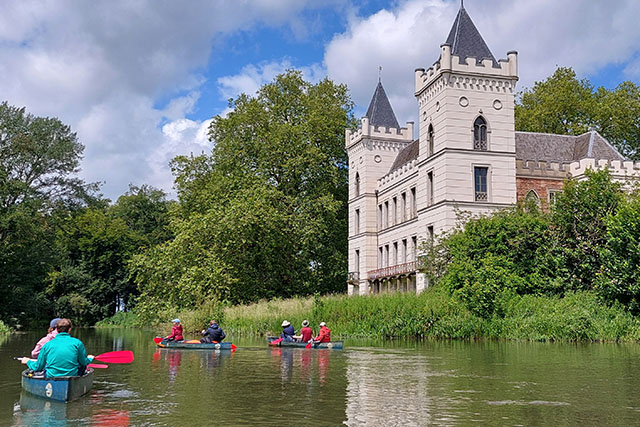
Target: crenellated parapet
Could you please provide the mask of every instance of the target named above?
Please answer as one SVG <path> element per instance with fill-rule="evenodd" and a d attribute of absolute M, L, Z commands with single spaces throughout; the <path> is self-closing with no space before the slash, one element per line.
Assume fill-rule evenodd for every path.
<path fill-rule="evenodd" d="M 516 160 L 516 174 L 518 177 L 545 178 L 556 178 L 560 179 L 569 178 L 573 178 L 580 179 L 584 178 L 587 170 L 599 170 L 604 168 L 608 168 L 613 179 L 640 178 L 640 162 L 586 158 L 579 161 L 569 162 L 557 162 L 526 160 Z"/>
<path fill-rule="evenodd" d="M 368 117 L 363 117 L 361 120 L 361 124 L 360 128 L 354 131 L 350 129 L 346 129 L 345 134 L 345 144 L 346 148 L 349 148 L 360 141 L 365 138 L 371 139 L 396 140 L 408 143 L 413 141 L 414 122 L 407 122 L 407 126 L 399 129 L 392 128 L 376 127 L 370 124 Z"/>
<path fill-rule="evenodd" d="M 448 85 L 468 85 L 463 87 L 500 91 L 513 93 L 518 76 L 518 69 L 517 52 L 511 51 L 507 53 L 507 59 L 501 59 L 495 64 L 490 58 L 479 61 L 472 57 L 467 57 L 465 61 L 461 61 L 460 57 L 451 53 L 451 46 L 445 43 L 441 47 L 441 53 L 440 60 L 426 70 L 422 68 L 415 69 L 415 95 L 419 96 L 437 80 L 443 74 L 463 74 L 453 81 L 449 79 Z"/>
<path fill-rule="evenodd" d="M 377 182 L 379 191 L 383 191 L 387 187 L 391 185 L 397 181 L 403 179 L 408 175 L 410 175 L 418 171 L 418 160 L 416 159 L 407 163 L 395 170 L 379 178 Z"/>
<path fill-rule="evenodd" d="M 613 160 L 598 160 L 589 158 L 587 159 L 583 159 L 578 162 L 571 163 L 569 169 L 570 176 L 579 179 L 584 176 L 587 169 L 597 170 L 605 168 L 609 168 L 610 173 L 614 179 L 635 178 L 640 177 L 640 162 Z"/>

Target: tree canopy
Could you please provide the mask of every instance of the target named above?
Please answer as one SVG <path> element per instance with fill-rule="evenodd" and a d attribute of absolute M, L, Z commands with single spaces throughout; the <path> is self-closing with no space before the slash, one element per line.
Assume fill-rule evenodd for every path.
<path fill-rule="evenodd" d="M 630 81 L 622 82 L 613 90 L 602 87 L 596 88 L 586 79 L 578 79 L 573 69 L 560 67 L 548 79 L 535 83 L 533 88 L 525 89 L 521 94 L 515 108 L 515 120 L 516 130 L 523 131 L 576 135 L 586 132 L 592 127 L 608 140 L 625 156 L 635 160 L 640 160 L 640 87 Z"/>
<path fill-rule="evenodd" d="M 210 128 L 210 138 L 216 144 L 210 155 L 176 158 L 172 164 L 180 203 L 170 213 L 171 230 L 175 239 L 136 258 L 137 278 L 142 290 L 144 304 L 168 305 L 189 306 L 211 299 L 244 302 L 267 298 L 343 290 L 346 277 L 347 213 L 347 160 L 344 148 L 344 129 L 354 125 L 351 101 L 346 87 L 326 79 L 314 84 L 304 81 L 299 71 L 288 71 L 261 88 L 255 96 L 243 94 L 230 102 L 231 112 L 225 117 L 215 116 Z"/>

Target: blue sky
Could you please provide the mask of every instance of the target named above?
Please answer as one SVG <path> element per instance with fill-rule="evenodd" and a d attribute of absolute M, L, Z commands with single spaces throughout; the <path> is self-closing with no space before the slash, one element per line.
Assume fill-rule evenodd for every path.
<path fill-rule="evenodd" d="M 88 181 L 101 181 L 104 194 L 113 199 L 127 190 L 129 184 L 149 184 L 171 192 L 173 182 L 167 163 L 176 155 L 211 151 L 212 143 L 205 134 L 211 116 L 227 113 L 227 99 L 244 92 L 249 94 L 287 68 L 300 68 L 308 80 L 316 81 L 326 76 L 349 87 L 359 116 L 365 111 L 378 79 L 378 65 L 383 67 L 382 80 L 400 123 L 416 119 L 417 110 L 413 92 L 413 69 L 430 66 L 437 58 L 440 43 L 445 40 L 459 6 L 459 0 L 351 0 L 254 0 L 177 2 L 166 0 L 95 0 L 19 1 L 0 0 L 0 94 L 0 98 L 38 115 L 56 116 L 72 127 L 86 148 L 81 174 Z M 466 0 L 465 7 L 496 57 L 505 58 L 507 50 L 519 50 L 520 89 L 549 76 L 557 66 L 570 66 L 596 84 L 612 88 L 625 79 L 640 83 L 640 28 L 637 24 L 640 6 L 636 0 Z"/>

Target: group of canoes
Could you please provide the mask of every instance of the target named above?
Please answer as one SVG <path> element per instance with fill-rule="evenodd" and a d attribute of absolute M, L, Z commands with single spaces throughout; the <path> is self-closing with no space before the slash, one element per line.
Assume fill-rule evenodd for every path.
<path fill-rule="evenodd" d="M 130 363 L 133 359 L 133 353 L 129 351 L 122 351 L 106 353 L 97 356 L 87 355 L 84 343 L 68 334 L 73 326 L 69 319 L 56 318 L 51 321 L 47 335 L 37 342 L 29 357 L 17 358 L 29 368 L 22 372 L 22 388 L 31 393 L 53 400 L 68 401 L 75 399 L 85 394 L 93 387 L 93 367 L 106 369 L 107 365 L 93 364 L 94 360 L 116 363 Z M 180 319 L 173 319 L 171 334 L 165 337 L 155 337 L 154 342 L 161 348 L 235 350 L 236 346 L 229 342 L 222 342 L 227 336 L 215 320 L 211 321 L 206 329 L 203 329 L 199 340 L 185 340 Z M 330 330 L 324 322 L 320 322 L 318 335 L 314 337 L 308 321 L 303 321 L 300 333 L 296 334 L 292 324 L 286 320 L 282 322 L 282 334 L 278 337 L 267 337 L 269 346 L 342 349 L 342 341 L 331 342 Z"/>

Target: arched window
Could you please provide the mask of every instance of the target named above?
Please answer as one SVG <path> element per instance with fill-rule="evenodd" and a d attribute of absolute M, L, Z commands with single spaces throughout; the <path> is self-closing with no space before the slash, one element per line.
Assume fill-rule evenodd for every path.
<path fill-rule="evenodd" d="M 434 130 L 432 125 L 430 123 L 428 130 L 428 154 L 429 156 L 433 155 L 434 151 Z"/>
<path fill-rule="evenodd" d="M 360 194 L 360 180 L 359 173 L 356 173 L 355 180 L 355 197 L 358 197 Z"/>
<path fill-rule="evenodd" d="M 487 151 L 487 124 L 485 119 L 481 115 L 474 121 L 474 149 L 478 150 Z"/>
<path fill-rule="evenodd" d="M 530 190 L 525 197 L 525 201 L 527 204 L 532 203 L 539 207 L 540 207 L 541 203 L 540 199 L 538 195 L 534 190 Z"/>

